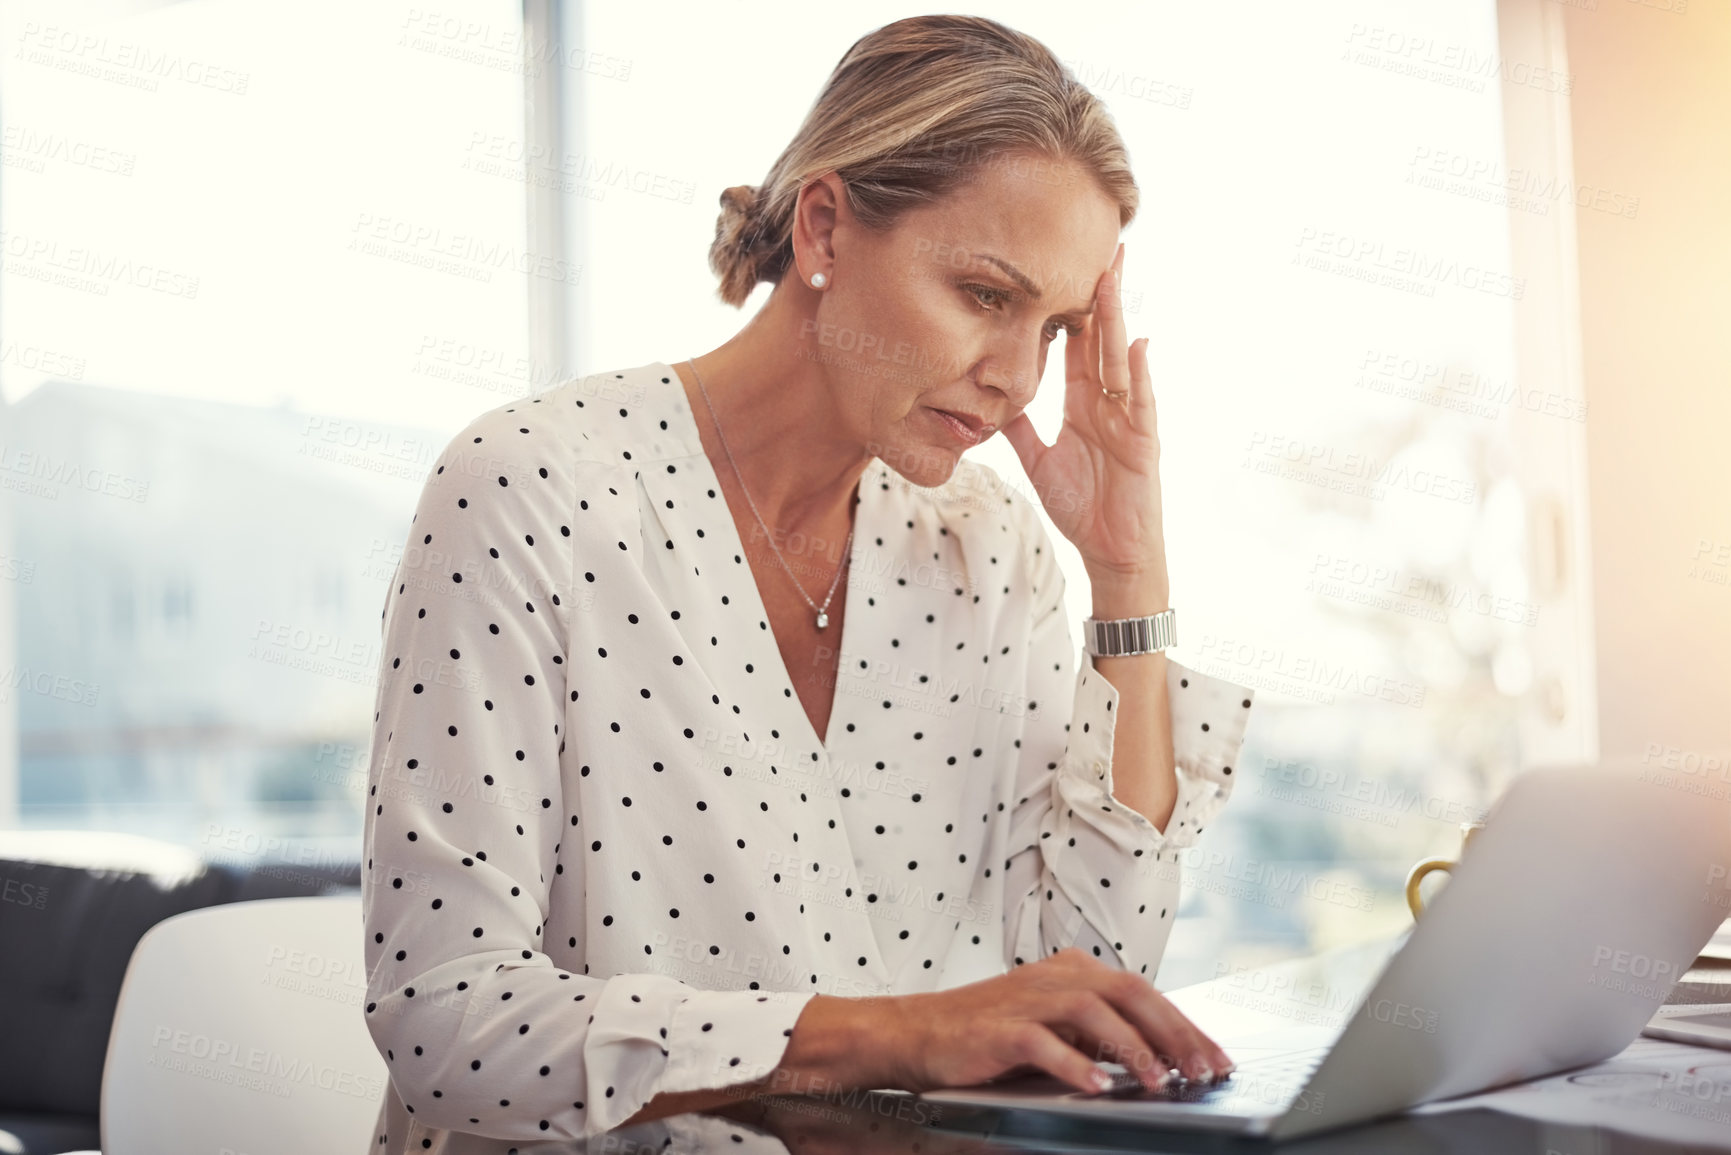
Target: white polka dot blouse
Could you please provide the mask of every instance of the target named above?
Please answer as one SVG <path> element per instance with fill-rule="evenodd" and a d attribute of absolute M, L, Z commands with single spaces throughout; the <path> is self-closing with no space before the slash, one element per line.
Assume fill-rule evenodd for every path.
<path fill-rule="evenodd" d="M 620 1125 L 658 1094 L 727 1086 L 769 1075 L 812 996 L 902 994 L 955 987 L 1077 944 L 1113 967 L 1155 975 L 1180 897 L 1177 850 L 1193 843 L 1230 795 L 1253 692 L 1167 660 L 1179 796 L 1166 831 L 1111 796 L 1116 691 L 1073 640 L 1061 572 L 1035 506 L 986 467 L 964 459 L 944 487 L 916 488 L 875 459 L 860 480 L 834 706 L 825 742 L 813 730 L 781 657 L 738 532 L 675 371 L 658 363 L 574 380 L 481 414 L 449 442 L 428 474 L 385 605 L 364 836 L 365 1022 L 390 1071 L 373 1151 L 494 1150 L 491 1142 L 589 1137 Z"/>

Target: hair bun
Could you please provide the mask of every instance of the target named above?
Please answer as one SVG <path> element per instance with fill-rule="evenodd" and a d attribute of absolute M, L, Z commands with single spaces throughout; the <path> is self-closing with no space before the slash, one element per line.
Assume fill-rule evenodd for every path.
<path fill-rule="evenodd" d="M 759 186 L 739 185 L 727 188 L 722 192 L 719 201 L 728 231 L 736 235 L 745 231 L 746 226 L 752 222 L 756 214 Z"/>
<path fill-rule="evenodd" d="M 739 185 L 725 188 L 718 198 L 721 211 L 717 219 L 715 233 L 710 252 L 710 267 L 720 277 L 722 298 L 733 304 L 743 300 L 757 283 L 759 256 L 753 250 L 761 241 L 762 222 L 758 212 L 759 186 Z"/>

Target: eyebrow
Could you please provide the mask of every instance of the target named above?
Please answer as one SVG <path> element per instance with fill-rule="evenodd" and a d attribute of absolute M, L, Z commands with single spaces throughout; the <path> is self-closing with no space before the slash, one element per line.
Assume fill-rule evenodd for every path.
<path fill-rule="evenodd" d="M 1033 302 L 1038 303 L 1043 297 L 1036 285 L 1023 273 L 1012 264 L 998 257 L 987 254 L 977 254 L 978 258 L 992 263 L 1004 271 Z M 1092 298 L 1084 308 L 1070 310 L 1066 315 L 1088 316 L 1092 314 L 1094 307 Z"/>

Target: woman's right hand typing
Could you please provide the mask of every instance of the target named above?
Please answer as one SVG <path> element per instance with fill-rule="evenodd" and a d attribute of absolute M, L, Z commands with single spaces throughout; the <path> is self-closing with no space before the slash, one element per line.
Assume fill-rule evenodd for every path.
<path fill-rule="evenodd" d="M 798 1021 L 780 1066 L 769 1081 L 775 1090 L 796 1094 L 840 1085 L 917 1091 L 976 1084 L 1038 1069 L 1084 1092 L 1098 1092 L 1096 1060 L 1117 1062 L 1136 1073 L 1147 1088 L 1156 1089 L 1173 1066 L 1190 1080 L 1218 1080 L 1235 1068 L 1231 1058 L 1142 976 L 1108 966 L 1074 946 L 1001 975 L 944 991 L 870 998 L 813 997 Z"/>

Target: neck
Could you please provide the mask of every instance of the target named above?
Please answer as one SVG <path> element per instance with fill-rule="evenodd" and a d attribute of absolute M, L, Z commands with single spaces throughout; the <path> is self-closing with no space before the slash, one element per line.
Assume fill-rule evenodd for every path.
<path fill-rule="evenodd" d="M 840 406 L 822 361 L 804 354 L 812 343 L 808 335 L 819 295 L 794 277 L 783 280 L 768 302 L 736 336 L 714 350 L 696 356 L 697 374 L 686 359 L 674 365 L 685 388 L 705 446 L 718 475 L 738 470 L 739 480 L 762 518 L 773 531 L 819 533 L 838 524 L 851 524 L 851 506 L 857 485 L 872 457 L 851 427 L 849 416 Z"/>

